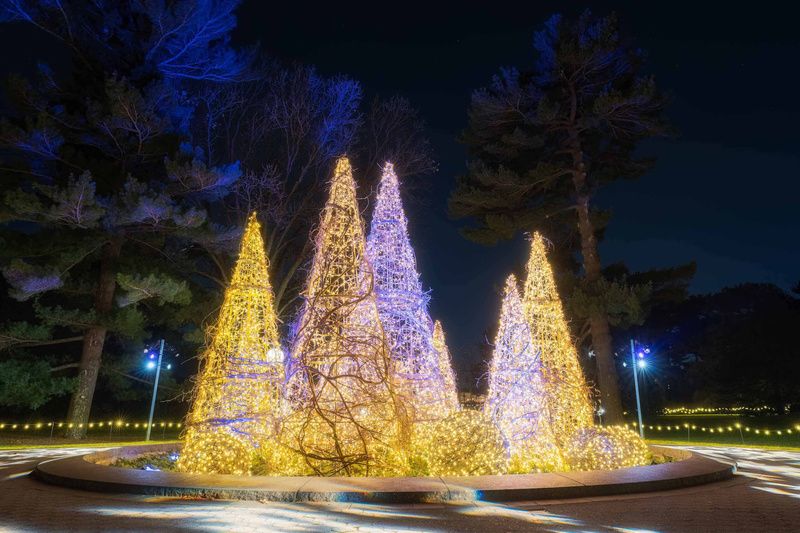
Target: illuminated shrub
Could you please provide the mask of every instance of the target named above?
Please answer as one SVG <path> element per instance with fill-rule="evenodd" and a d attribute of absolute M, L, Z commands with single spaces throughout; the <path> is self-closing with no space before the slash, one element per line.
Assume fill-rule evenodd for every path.
<path fill-rule="evenodd" d="M 649 449 L 638 434 L 623 427 L 587 427 L 577 431 L 567 445 L 564 454 L 568 466 L 573 470 L 608 470 L 649 464 L 651 460 Z"/>
<path fill-rule="evenodd" d="M 518 451 L 510 456 L 508 472 L 514 474 L 521 474 L 562 471 L 566 470 L 565 463 L 559 450 L 553 447 L 531 446 Z"/>
<path fill-rule="evenodd" d="M 313 475 L 313 472 L 302 455 L 288 447 L 274 440 L 270 439 L 260 443 L 253 453 L 253 459 L 252 472 L 255 475 L 274 476 L 300 476 Z"/>
<path fill-rule="evenodd" d="M 186 440 L 178 461 L 178 470 L 185 472 L 230 474 L 245 475 L 250 473 L 252 450 L 250 446 L 228 432 L 224 431 L 193 431 L 191 437 Z"/>
<path fill-rule="evenodd" d="M 416 461 L 422 471 L 427 466 L 429 475 L 440 476 L 465 476 L 499 474 L 506 472 L 508 464 L 507 454 L 501 434 L 494 424 L 479 411 L 463 410 L 454 413 L 433 425 L 428 434 L 421 437 L 417 446 L 422 452 Z"/>

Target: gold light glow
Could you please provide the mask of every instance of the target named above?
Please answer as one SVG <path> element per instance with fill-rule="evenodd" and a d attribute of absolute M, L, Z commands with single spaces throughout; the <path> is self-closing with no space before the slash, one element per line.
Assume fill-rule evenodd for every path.
<path fill-rule="evenodd" d="M 178 462 L 178 469 L 187 472 L 244 474 L 250 472 L 250 454 L 256 442 L 269 438 L 274 432 L 277 416 L 280 411 L 281 389 L 284 376 L 283 361 L 275 357 L 275 350 L 280 350 L 272 292 L 260 226 L 254 213 L 250 217 L 243 236 L 238 258 L 216 322 L 207 332 L 208 341 L 203 355 L 192 408 L 186 421 L 185 444 Z"/>
<path fill-rule="evenodd" d="M 304 302 L 293 347 L 289 384 L 294 411 L 287 425 L 289 446 L 305 457 L 308 464 L 316 474 L 377 475 L 393 471 L 401 460 L 403 448 L 401 426 L 405 418 L 392 381 L 389 350 L 379 317 L 373 286 L 372 270 L 365 256 L 364 227 L 357 201 L 355 185 L 349 160 L 343 157 L 338 160 L 316 237 L 315 253 L 307 286 L 303 294 Z"/>
<path fill-rule="evenodd" d="M 547 398 L 547 410 L 556 442 L 562 447 L 568 443 L 575 431 L 593 425 L 593 411 L 590 399 L 590 392 L 584 377 L 557 289 L 551 266 L 548 261 L 544 239 L 539 233 L 535 233 L 532 240 L 531 253 L 527 266 L 527 276 L 524 287 L 523 308 L 531 328 L 534 350 L 540 351 Z"/>

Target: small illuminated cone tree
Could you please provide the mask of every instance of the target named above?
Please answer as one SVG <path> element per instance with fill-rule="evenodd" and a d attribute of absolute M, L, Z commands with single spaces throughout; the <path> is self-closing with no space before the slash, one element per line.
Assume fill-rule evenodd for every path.
<path fill-rule="evenodd" d="M 444 383 L 445 398 L 447 407 L 451 412 L 459 409 L 459 404 L 455 376 L 451 357 L 441 322 L 436 319 L 433 330 L 433 345 L 437 352 L 438 367 Z"/>
<path fill-rule="evenodd" d="M 380 317 L 390 348 L 393 375 L 398 386 L 398 392 L 407 400 L 406 404 L 410 409 L 410 417 L 417 422 L 431 422 L 445 417 L 453 410 L 453 405 L 449 403 L 432 336 L 432 323 L 428 311 L 428 296 L 421 286 L 414 252 L 408 236 L 407 221 L 400 196 L 398 180 L 391 163 L 387 162 L 384 166 L 367 242 L 367 254 L 373 270 L 377 304 Z"/>
<path fill-rule="evenodd" d="M 524 312 L 515 275 L 510 275 L 506 281 L 498 329 L 495 340 L 489 375 L 489 388 L 483 411 L 499 428 L 506 442 L 513 466 L 515 462 L 526 463 L 522 471 L 559 469 L 563 462 L 547 417 L 548 404 L 542 366 L 541 352 L 532 342 L 531 331 Z"/>
<path fill-rule="evenodd" d="M 590 398 L 590 392 L 581 368 L 576 348 L 573 342 L 557 289 L 552 269 L 548 261 L 544 239 L 539 233 L 535 233 L 532 240 L 523 297 L 523 309 L 531 329 L 534 350 L 540 352 L 547 400 L 547 411 L 550 417 L 551 426 L 558 445 L 563 447 L 577 430 L 593 425 L 593 411 Z"/>
<path fill-rule="evenodd" d="M 188 472 L 244 474 L 249 470 L 249 454 L 259 441 L 273 434 L 280 414 L 281 389 L 284 378 L 284 363 L 278 335 L 267 261 L 259 223 L 254 212 L 250 217 L 243 236 L 237 261 L 216 322 L 207 332 L 208 341 L 201 357 L 201 367 L 195 390 L 193 404 L 186 421 L 185 442 L 178 463 L 178 469 Z"/>
<path fill-rule="evenodd" d="M 391 469 L 393 454 L 397 452 L 402 418 L 391 380 L 389 350 L 380 321 L 374 293 L 372 275 L 365 253 L 364 228 L 357 202 L 355 184 L 348 158 L 340 158 L 337 162 L 327 202 L 323 209 L 316 237 L 316 247 L 292 350 L 292 365 L 288 376 L 290 393 L 297 409 L 291 425 L 294 441 L 287 444 L 305 457 L 309 467 L 318 474 L 378 475 Z"/>

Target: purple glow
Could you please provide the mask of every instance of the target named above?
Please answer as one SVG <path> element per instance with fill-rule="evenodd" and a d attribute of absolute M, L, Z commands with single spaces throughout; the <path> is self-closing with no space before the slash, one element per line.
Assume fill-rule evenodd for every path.
<path fill-rule="evenodd" d="M 387 162 L 384 168 L 367 241 L 367 254 L 373 270 L 379 315 L 385 331 L 389 338 L 395 373 L 404 384 L 413 401 L 417 419 L 424 420 L 434 420 L 445 417 L 458 406 L 454 387 L 440 369 L 439 356 L 433 344 L 433 324 L 428 312 L 429 296 L 422 288 L 417 269 L 416 258 L 407 232 L 407 222 L 399 192 L 399 183 L 392 164 Z M 452 373 L 451 368 L 443 371 Z"/>

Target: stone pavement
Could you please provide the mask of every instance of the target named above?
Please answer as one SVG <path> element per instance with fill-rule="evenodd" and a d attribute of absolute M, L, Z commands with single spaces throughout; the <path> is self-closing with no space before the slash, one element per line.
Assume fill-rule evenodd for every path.
<path fill-rule="evenodd" d="M 294 504 L 197 500 L 93 493 L 45 485 L 27 475 L 37 462 L 50 458 L 87 452 L 79 449 L 0 451 L 0 531 L 398 531 L 556 531 L 560 532 L 609 531 L 624 533 L 666 532 L 797 531 L 800 526 L 800 452 L 762 451 L 738 448 L 691 448 L 695 451 L 739 462 L 739 472 L 733 480 L 699 487 L 656 493 L 577 500 L 522 502 L 511 505 L 492 504 L 390 505 L 343 503 L 320 503 Z"/>

